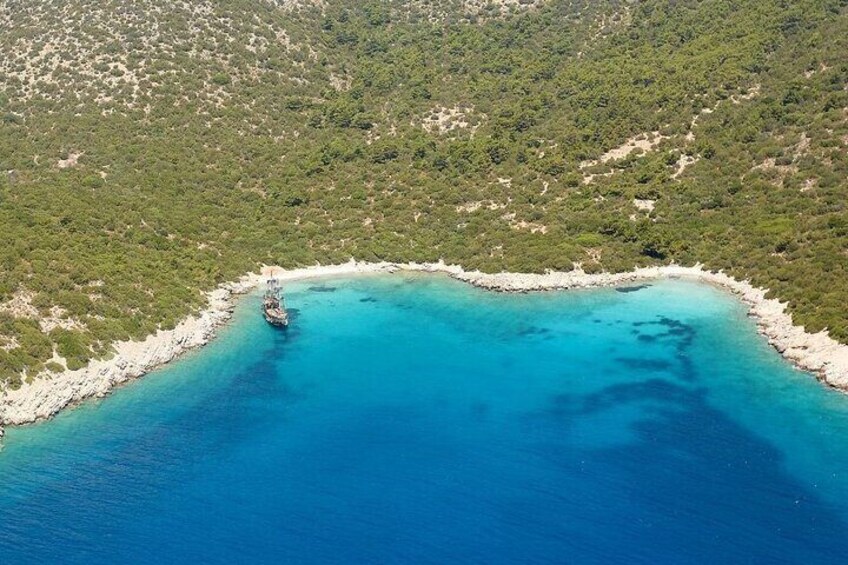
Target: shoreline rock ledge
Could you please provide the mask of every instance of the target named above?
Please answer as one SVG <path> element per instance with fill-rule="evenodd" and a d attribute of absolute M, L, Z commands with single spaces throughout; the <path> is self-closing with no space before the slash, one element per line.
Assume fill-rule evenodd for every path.
<path fill-rule="evenodd" d="M 464 270 L 461 266 L 439 263 L 371 263 L 351 261 L 347 263 L 290 270 L 269 266 L 263 267 L 260 272 L 247 274 L 238 281 L 224 284 L 208 294 L 208 306 L 204 311 L 185 319 L 172 330 L 160 330 L 141 341 L 114 342 L 115 355 L 108 359 L 96 360 L 80 370 L 42 374 L 18 389 L 0 391 L 0 439 L 5 425 L 22 425 L 48 419 L 63 409 L 92 397 L 103 397 L 115 387 L 145 374 L 173 360 L 184 352 L 208 343 L 214 336 L 217 329 L 231 318 L 235 296 L 253 290 L 271 275 L 284 282 L 307 278 L 402 271 L 440 273 L 481 288 L 504 292 L 522 292 L 602 287 L 663 278 L 688 278 L 719 286 L 736 294 L 749 308 L 749 313 L 756 321 L 759 331 L 778 352 L 798 368 L 813 373 L 823 383 L 848 393 L 848 345 L 837 342 L 824 331 L 813 334 L 794 324 L 783 302 L 765 297 L 767 291 L 719 272 L 704 271 L 699 264 L 693 267 L 669 266 L 639 268 L 629 272 L 588 274 L 579 269 L 568 272 L 550 272 L 542 274 L 498 273 L 492 274 Z"/>
<path fill-rule="evenodd" d="M 137 378 L 173 360 L 186 351 L 206 344 L 214 337 L 216 329 L 230 319 L 234 305 L 234 295 L 250 291 L 254 286 L 253 280 L 224 284 L 217 289 L 208 293 L 208 307 L 197 315 L 188 317 L 171 330 L 160 330 L 141 341 L 124 341 L 113 343 L 114 355 L 108 359 L 94 360 L 81 369 L 64 371 L 60 373 L 44 373 L 17 389 L 0 391 L 0 438 L 3 426 L 27 424 L 50 418 L 63 409 L 92 397 L 103 397 L 116 387 L 132 379 Z"/>
<path fill-rule="evenodd" d="M 826 331 L 811 333 L 793 323 L 792 316 L 785 310 L 788 304 L 766 297 L 768 290 L 752 286 L 748 281 L 741 281 L 721 272 L 706 271 L 699 265 L 688 267 L 671 265 L 655 267 L 639 268 L 629 272 L 588 274 L 577 270 L 570 272 L 551 272 L 543 274 L 528 274 L 463 272 L 449 271 L 453 277 L 483 288 L 505 292 L 522 292 L 612 286 L 632 282 L 666 278 L 676 278 L 697 280 L 723 288 L 738 296 L 749 307 L 749 314 L 756 322 L 759 333 L 765 336 L 769 344 L 797 368 L 813 373 L 820 381 L 844 393 L 848 393 L 848 346 L 831 338 Z"/>

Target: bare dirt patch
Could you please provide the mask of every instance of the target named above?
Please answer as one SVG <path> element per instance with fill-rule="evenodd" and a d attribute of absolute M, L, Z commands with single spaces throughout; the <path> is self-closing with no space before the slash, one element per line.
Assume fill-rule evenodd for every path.
<path fill-rule="evenodd" d="M 657 130 L 653 132 L 640 134 L 629 139 L 619 146 L 608 151 L 595 160 L 589 160 L 581 162 L 580 167 L 581 169 L 596 165 L 618 160 L 625 158 L 635 151 L 644 152 L 650 151 L 668 137 L 660 134 Z"/>
<path fill-rule="evenodd" d="M 437 106 L 432 109 L 424 116 L 420 119 L 420 126 L 428 132 L 443 135 L 458 130 L 466 130 L 473 135 L 480 126 L 482 116 L 474 116 L 474 110 L 473 106 L 468 106 L 456 105 L 450 108 L 442 106 Z M 416 125 L 413 121 L 412 126 Z"/>

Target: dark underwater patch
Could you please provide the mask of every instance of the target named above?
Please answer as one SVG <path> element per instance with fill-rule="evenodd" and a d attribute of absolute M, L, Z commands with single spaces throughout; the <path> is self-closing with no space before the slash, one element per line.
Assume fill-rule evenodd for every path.
<path fill-rule="evenodd" d="M 290 332 L 300 317 L 301 313 L 300 309 L 296 308 L 287 308 L 286 311 L 288 315 L 289 325 L 285 332 L 280 332 L 283 333 Z"/>
<path fill-rule="evenodd" d="M 585 395 L 568 393 L 561 393 L 552 395 L 549 406 L 540 413 L 566 423 L 571 419 L 595 414 L 628 404 L 644 402 L 659 402 L 675 404 L 686 404 L 700 398 L 705 393 L 701 390 L 692 390 L 665 379 L 653 378 L 642 381 L 611 385 L 597 392 Z"/>
<path fill-rule="evenodd" d="M 665 379 L 654 378 L 643 381 L 611 385 L 599 392 L 583 397 L 582 414 L 591 414 L 633 402 L 656 401 L 682 405 L 692 404 L 703 397 L 705 391 L 688 389 Z"/>
<path fill-rule="evenodd" d="M 538 336 L 550 334 L 551 330 L 543 327 L 530 326 L 532 327 L 524 328 L 518 331 L 518 335 L 523 337 L 528 336 Z"/>
<path fill-rule="evenodd" d="M 641 285 L 627 286 L 619 287 L 615 287 L 615 291 L 621 293 L 632 293 L 646 288 L 650 288 L 651 285 L 647 284 L 643 284 Z"/>
<path fill-rule="evenodd" d="M 329 293 L 337 291 L 337 287 L 323 285 L 314 286 L 308 287 L 308 290 L 314 292 Z"/>
<path fill-rule="evenodd" d="M 364 303 L 375 303 L 379 301 L 376 298 L 372 297 L 366 297 L 359 299 L 359 302 Z"/>
<path fill-rule="evenodd" d="M 653 321 L 632 322 L 633 327 L 654 326 L 663 330 L 655 334 L 644 334 L 638 329 L 631 330 L 638 340 L 646 343 L 670 340 L 674 343 L 674 347 L 676 351 L 676 358 L 679 363 L 679 369 L 674 372 L 682 381 L 694 381 L 697 377 L 697 370 L 688 352 L 694 341 L 696 333 L 694 327 L 679 320 L 659 315 L 657 320 Z"/>
<path fill-rule="evenodd" d="M 616 359 L 617 362 L 631 369 L 642 371 L 659 371 L 670 370 L 672 366 L 671 362 L 659 359 L 647 359 L 637 358 L 621 357 Z"/>

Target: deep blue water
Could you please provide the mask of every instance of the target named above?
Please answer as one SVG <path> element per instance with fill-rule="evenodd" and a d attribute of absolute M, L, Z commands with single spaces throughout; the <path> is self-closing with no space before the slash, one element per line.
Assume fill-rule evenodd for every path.
<path fill-rule="evenodd" d="M 1 564 L 56 563 L 555 563 L 840 563 L 848 556 L 848 397 L 824 388 L 810 376 L 792 369 L 759 337 L 737 300 L 708 286 L 678 281 L 657 282 L 625 293 L 615 289 L 524 295 L 490 294 L 436 275 L 309 280 L 287 287 L 289 306 L 297 310 L 287 334 L 268 327 L 258 313 L 258 296 L 243 300 L 232 323 L 213 344 L 101 401 L 88 403 L 45 424 L 9 431 L 0 458 L 0 560 Z"/>

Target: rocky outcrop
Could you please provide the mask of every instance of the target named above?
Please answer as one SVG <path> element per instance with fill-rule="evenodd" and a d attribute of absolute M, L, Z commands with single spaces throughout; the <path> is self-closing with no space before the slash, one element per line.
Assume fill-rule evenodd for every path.
<path fill-rule="evenodd" d="M 254 287 L 253 281 L 226 284 L 209 294 L 208 308 L 198 315 L 187 318 L 171 330 L 161 330 L 142 341 L 124 341 L 113 344 L 115 354 L 109 359 L 93 361 L 82 369 L 54 374 L 49 373 L 39 376 L 16 390 L 5 390 L 0 393 L 0 425 L 12 425 L 29 423 L 51 417 L 60 410 L 88 398 L 103 396 L 116 386 L 146 373 L 172 360 L 187 350 L 207 343 L 213 336 L 217 328 L 231 317 L 234 294 L 242 293 Z"/>

